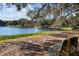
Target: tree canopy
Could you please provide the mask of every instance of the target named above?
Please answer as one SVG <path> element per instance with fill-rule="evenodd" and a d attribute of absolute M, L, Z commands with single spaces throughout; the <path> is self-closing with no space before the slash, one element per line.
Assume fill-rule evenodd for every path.
<path fill-rule="evenodd" d="M 27 3 L 7 3 L 8 7 L 11 7 L 11 5 L 16 5 L 17 9 L 17 11 L 20 11 L 21 9 L 26 7 L 30 4 L 33 9 L 34 10 L 29 9 L 27 16 L 29 16 L 30 17 L 32 21 L 36 21 L 37 22 L 45 19 L 49 16 L 52 15 L 54 20 L 53 26 L 57 27 L 55 26 L 61 26 L 62 23 L 63 25 L 63 21 L 65 26 L 66 22 L 69 23 L 73 24 L 71 23 L 76 22 L 77 18 L 79 17 L 75 18 L 76 20 L 74 21 L 72 17 L 77 16 L 79 16 L 79 4 L 75 3 L 40 3 L 41 7 L 38 6 L 38 8 L 35 8 L 31 5 L 33 4 Z M 70 22 L 72 21 L 68 19 L 72 19 L 73 20 L 73 22 Z M 0 4 L 0 5 L 1 6 L 0 8 L 1 10 L 2 4 Z M 35 3 L 34 4 L 35 6 Z M 78 24 L 77 23 L 77 25 L 78 25 Z"/>

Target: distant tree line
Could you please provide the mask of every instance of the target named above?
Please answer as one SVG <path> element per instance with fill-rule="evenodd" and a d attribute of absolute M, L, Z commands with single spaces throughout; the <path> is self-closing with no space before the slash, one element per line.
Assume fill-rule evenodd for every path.
<path fill-rule="evenodd" d="M 28 10 L 27 16 L 29 16 L 31 20 L 23 20 L 21 19 L 17 21 L 16 20 L 14 21 L 6 21 L 6 24 L 4 20 L 2 23 L 2 20 L 0 24 L 1 26 L 5 24 L 5 25 L 9 25 L 12 26 L 10 25 L 14 26 L 12 25 L 16 26 L 29 27 L 39 26 L 48 28 L 46 27 L 71 27 L 75 29 L 79 28 L 79 4 L 77 3 L 40 3 L 41 7 L 40 8 L 38 7 L 39 8 L 34 8 L 34 10 L 32 10 L 28 7 L 29 3 L 7 3 L 8 7 L 8 8 L 12 6 L 13 5 L 15 5 L 17 7 L 17 11 L 19 11 L 26 7 L 27 7 L 29 11 Z M 49 15 L 50 17 L 49 13 L 50 14 L 53 16 L 52 20 L 50 20 L 49 17 L 47 21 L 46 17 Z M 0 10 L 2 10 L 3 4 L 0 4 L 1 7 Z M 75 16 L 72 15 L 75 14 Z M 29 4 L 31 5 L 33 4 Z M 32 7 L 34 6 L 30 6 Z"/>
<path fill-rule="evenodd" d="M 0 26 L 6 26 L 6 22 L 5 22 L 1 20 L 0 21 Z"/>
<path fill-rule="evenodd" d="M 49 28 L 55 25 L 53 25 L 55 21 L 55 19 L 44 19 L 37 22 L 33 22 L 32 20 L 20 19 L 18 20 L 8 21 L 4 21 L 0 20 L 0 26 L 9 26 L 22 27 L 33 27 L 38 26 L 36 27 L 40 26 L 42 28 Z M 79 17 L 78 16 L 74 16 L 69 18 L 62 17 L 58 19 L 61 19 L 57 21 L 56 24 L 57 25 L 61 27 L 72 27 L 74 29 L 78 29 L 79 27 Z"/>
<path fill-rule="evenodd" d="M 35 27 L 35 26 L 43 28 L 52 28 L 53 24 L 55 20 L 53 19 L 46 19 L 42 20 L 37 23 L 38 22 L 33 22 L 32 20 L 20 19 L 20 20 L 6 21 L 4 21 L 0 20 L 0 26 L 8 26 L 21 27 Z M 79 18 L 77 16 L 73 16 L 75 17 L 71 17 L 70 19 L 67 19 L 63 17 L 60 19 L 62 21 L 59 21 L 55 24 L 59 24 L 61 28 L 62 27 L 66 27 L 79 28 Z M 62 25 L 60 25 L 60 24 L 61 24 Z"/>
<path fill-rule="evenodd" d="M 7 26 L 11 26 L 22 27 L 34 27 L 34 25 L 32 21 L 30 20 L 23 19 L 19 19 L 19 20 L 7 21 L 5 21 Z"/>
<path fill-rule="evenodd" d="M 53 19 L 48 20 L 50 19 L 45 19 L 38 22 L 39 23 L 35 22 L 31 21 L 33 20 L 20 19 L 18 20 L 8 21 L 4 21 L 0 20 L 0 26 L 9 26 L 22 27 L 32 27 L 39 26 L 43 28 L 44 26 L 44 28 L 48 28 L 49 26 L 53 24 Z"/>

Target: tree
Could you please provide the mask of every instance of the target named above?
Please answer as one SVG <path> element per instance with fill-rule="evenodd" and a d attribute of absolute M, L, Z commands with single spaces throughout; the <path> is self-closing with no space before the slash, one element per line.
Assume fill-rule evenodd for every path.
<path fill-rule="evenodd" d="M 6 26 L 6 23 L 4 21 L 0 20 L 0 26 Z"/>
<path fill-rule="evenodd" d="M 42 19 L 46 19 L 44 18 L 48 15 L 47 14 L 51 13 L 54 17 L 55 21 L 54 24 L 58 24 L 57 23 L 60 19 L 61 17 L 65 17 L 66 18 L 72 16 L 74 12 L 75 13 L 78 14 L 79 10 L 79 5 L 78 7 L 79 4 L 75 4 L 71 3 L 72 4 L 66 3 L 60 3 L 62 4 L 54 3 L 56 4 L 52 3 L 48 3 L 46 4 L 42 4 L 42 7 L 38 9 L 32 11 L 28 13 L 29 16 L 33 16 L 31 17 L 33 20 L 37 19 L 35 20 L 40 19 L 38 20 Z M 59 25 L 54 25 L 57 26 Z"/>
<path fill-rule="evenodd" d="M 42 20 L 39 22 L 41 27 L 43 28 L 47 28 L 51 26 L 53 22 L 52 18 L 51 20 L 45 19 L 43 20 Z"/>
<path fill-rule="evenodd" d="M 73 3 L 40 3 L 41 7 L 40 8 L 38 7 L 39 8 L 34 8 L 34 10 L 31 10 L 29 9 L 28 15 L 32 20 L 34 23 L 37 22 L 41 21 L 42 20 L 47 19 L 45 18 L 49 15 L 47 14 L 53 15 L 53 19 L 55 19 L 54 23 L 53 24 L 54 27 L 58 27 L 62 25 L 63 24 L 59 24 L 62 23 L 62 19 L 61 21 L 62 17 L 63 17 L 67 19 L 69 19 L 72 15 L 73 17 L 73 13 L 77 16 L 79 16 L 79 4 L 75 3 L 77 4 Z M 9 6 L 7 7 L 11 7 L 12 5 L 16 5 L 18 11 L 19 11 L 23 8 L 27 7 L 28 4 L 24 3 L 5 3 Z M 2 8 L 2 4 L 1 3 L 1 7 L 0 10 Z M 71 20 L 66 20 L 68 22 Z M 71 21 L 70 23 L 72 23 Z M 33 7 L 33 6 L 32 5 L 32 7 Z M 61 23 L 58 23 L 59 22 Z"/>

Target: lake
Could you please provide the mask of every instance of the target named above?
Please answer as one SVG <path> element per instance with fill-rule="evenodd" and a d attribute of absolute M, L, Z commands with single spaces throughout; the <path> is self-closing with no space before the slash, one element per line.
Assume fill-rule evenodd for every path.
<path fill-rule="evenodd" d="M 45 29 L 33 28 L 21 28 L 9 27 L 0 27 L 0 35 L 9 35 L 22 34 L 27 34 L 34 33 L 47 31 L 52 31 L 49 29 Z"/>

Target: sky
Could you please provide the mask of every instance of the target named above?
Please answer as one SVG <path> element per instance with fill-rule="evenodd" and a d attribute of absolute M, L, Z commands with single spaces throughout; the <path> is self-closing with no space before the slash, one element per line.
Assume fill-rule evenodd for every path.
<path fill-rule="evenodd" d="M 28 11 L 28 8 L 27 7 L 22 9 L 23 10 L 17 11 L 17 7 L 14 5 L 9 8 L 8 8 L 6 4 L 4 3 L 2 8 L 2 12 L 0 9 L 0 19 L 3 20 L 17 20 L 22 18 L 27 19 L 31 19 L 27 16 L 26 15 Z M 37 5 L 32 7 L 29 3 L 28 6 L 30 9 L 33 9 L 33 7 L 37 7 Z"/>
<path fill-rule="evenodd" d="M 17 20 L 21 19 L 21 18 L 30 20 L 30 17 L 27 16 L 27 14 L 29 10 L 29 9 L 34 10 L 36 8 L 41 8 L 43 6 L 39 3 L 36 3 L 28 4 L 27 7 L 23 8 L 21 9 L 23 10 L 17 11 L 17 7 L 14 5 L 10 5 L 12 6 L 8 8 L 8 7 L 4 2 L 3 4 L 2 11 L 0 8 L 0 20 Z M 51 17 L 53 16 L 49 17 L 49 18 L 53 18 Z M 0 7 L 1 7 L 1 6 L 0 5 Z M 47 16 L 47 18 L 48 18 L 48 17 Z"/>

